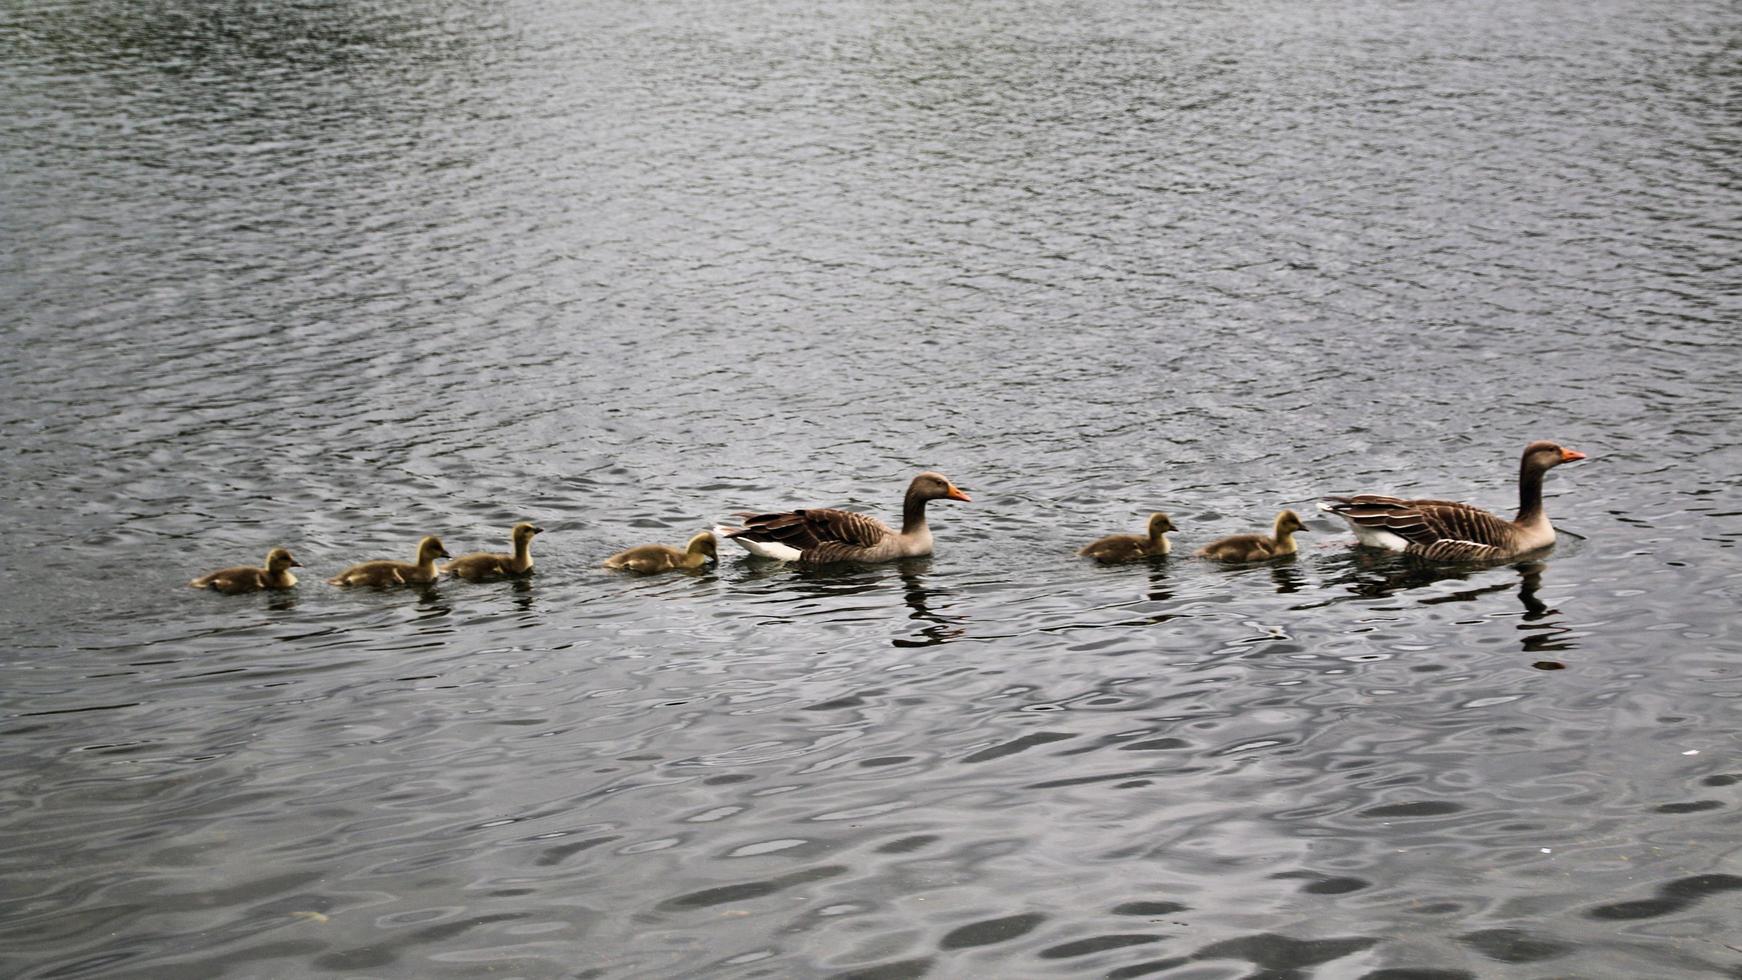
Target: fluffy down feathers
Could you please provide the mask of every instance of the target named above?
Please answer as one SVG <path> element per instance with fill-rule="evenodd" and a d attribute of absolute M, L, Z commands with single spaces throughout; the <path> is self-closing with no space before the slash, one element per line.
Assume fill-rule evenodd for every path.
<path fill-rule="evenodd" d="M 1307 529 L 1294 510 L 1283 510 L 1275 519 L 1272 535 L 1247 534 L 1225 537 L 1202 547 L 1195 553 L 1200 557 L 1227 562 L 1245 562 L 1260 561 L 1294 554 L 1297 548 L 1293 538 L 1294 533 Z"/>
<path fill-rule="evenodd" d="M 435 559 L 451 557 L 436 536 L 427 536 L 420 540 L 416 564 L 387 560 L 378 560 L 353 565 L 328 580 L 329 584 L 340 586 L 371 586 L 382 587 L 406 584 L 432 584 L 438 576 Z"/>
<path fill-rule="evenodd" d="M 1165 536 L 1166 532 L 1177 530 L 1166 513 L 1155 513 L 1150 518 L 1147 535 L 1112 535 L 1095 541 L 1079 550 L 1078 555 L 1109 564 L 1165 556 L 1170 553 L 1171 545 Z"/>
<path fill-rule="evenodd" d="M 533 571 L 534 562 L 531 553 L 532 539 L 544 529 L 530 523 L 520 523 L 511 528 L 511 541 L 514 548 L 513 554 L 495 553 L 472 553 L 454 559 L 442 566 L 441 572 L 471 581 L 483 581 L 528 575 Z"/>
<path fill-rule="evenodd" d="M 239 566 L 222 569 L 194 579 L 188 583 L 190 587 L 211 590 L 226 594 L 242 594 L 256 591 L 289 589 L 296 585 L 298 579 L 288 569 L 301 566 L 287 549 L 275 548 L 268 553 L 265 567 Z"/>
<path fill-rule="evenodd" d="M 653 574 L 675 570 L 700 568 L 705 562 L 716 559 L 716 541 L 714 533 L 704 531 L 692 537 L 683 550 L 663 544 L 644 545 L 621 551 L 605 560 L 603 567 L 608 569 L 629 571 L 641 574 Z"/>

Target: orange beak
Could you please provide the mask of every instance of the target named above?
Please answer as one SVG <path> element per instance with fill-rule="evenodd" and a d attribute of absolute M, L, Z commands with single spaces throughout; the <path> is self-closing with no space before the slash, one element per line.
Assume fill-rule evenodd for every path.
<path fill-rule="evenodd" d="M 952 484 L 949 484 L 945 498 L 964 502 L 971 502 L 971 497 Z"/>
<path fill-rule="evenodd" d="M 1570 449 L 1563 448 L 1561 451 L 1561 462 L 1572 462 L 1587 459 L 1586 454 Z"/>

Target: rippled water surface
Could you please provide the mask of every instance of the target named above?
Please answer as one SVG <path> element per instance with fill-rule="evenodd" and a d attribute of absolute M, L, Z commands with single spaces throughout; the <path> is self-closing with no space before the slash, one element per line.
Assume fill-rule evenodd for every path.
<path fill-rule="evenodd" d="M 721 3 L 91 0 L 5 4 L 0 16 L 1 567 L 0 972 L 8 976 L 1481 978 L 1742 976 L 1741 358 L 1736 7 L 1713 0 L 1481 4 L 1210 2 Z M 1591 455 L 1547 481 L 1561 546 L 1539 564 L 1435 570 L 1356 550 L 1347 531 L 1317 516 L 1295 561 L 1230 570 L 1191 560 L 1102 568 L 1071 557 L 1077 545 L 1171 511 L 1182 551 L 1333 491 L 1405 491 L 1511 509 L 1519 449 L 1550 437 Z M 700 574 L 624 579 L 596 567 L 620 546 L 681 539 L 739 510 L 836 503 L 889 516 L 918 469 L 946 471 L 975 501 L 934 505 L 935 557 L 890 566 L 798 570 L 730 555 Z M 530 582 L 347 593 L 320 581 L 352 560 L 409 555 L 418 534 L 440 533 L 454 550 L 498 549 L 518 519 L 544 525 Z M 309 566 L 293 594 L 225 598 L 184 587 L 194 573 L 258 559 L 281 544 Z"/>

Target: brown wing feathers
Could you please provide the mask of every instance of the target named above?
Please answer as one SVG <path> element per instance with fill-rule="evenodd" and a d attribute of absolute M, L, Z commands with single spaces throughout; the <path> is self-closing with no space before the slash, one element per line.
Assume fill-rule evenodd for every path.
<path fill-rule="evenodd" d="M 1351 497 L 1331 497 L 1325 498 L 1335 502 L 1333 512 L 1359 525 L 1392 532 L 1412 544 L 1430 544 L 1440 536 L 1430 525 L 1427 517 L 1417 505 L 1433 501 L 1408 501 L 1398 498 L 1379 495 L 1359 495 Z"/>
<path fill-rule="evenodd" d="M 740 513 L 746 526 L 731 532 L 730 537 L 746 537 L 751 540 L 782 543 L 802 551 L 817 544 L 818 540 L 806 518 L 806 512 L 801 510 L 787 513 L 756 514 Z"/>
<path fill-rule="evenodd" d="M 1442 540 L 1426 546 L 1413 545 L 1408 549 L 1408 553 L 1432 560 L 1441 561 L 1483 561 L 1505 557 L 1507 553 L 1499 548 L 1468 541 Z"/>
<path fill-rule="evenodd" d="M 1515 526 L 1485 511 L 1469 506 L 1439 501 L 1419 501 L 1417 506 L 1425 521 L 1434 531 L 1434 541 L 1423 543 L 1430 546 L 1464 543 L 1491 551 L 1496 549 L 1509 550 L 1515 546 L 1516 532 Z"/>
<path fill-rule="evenodd" d="M 744 515 L 745 528 L 732 536 L 783 544 L 801 550 L 809 560 L 831 560 L 824 554 L 811 554 L 829 546 L 868 547 L 876 544 L 893 532 L 881 522 L 866 515 L 834 509 L 803 509 L 784 513 Z"/>
<path fill-rule="evenodd" d="M 1432 499 L 1406 500 L 1381 494 L 1326 498 L 1334 503 L 1333 512 L 1361 526 L 1389 531 L 1409 542 L 1408 552 L 1436 560 L 1479 560 L 1503 554 L 1513 546 L 1516 533 L 1514 526 L 1490 513 L 1461 502 Z"/>

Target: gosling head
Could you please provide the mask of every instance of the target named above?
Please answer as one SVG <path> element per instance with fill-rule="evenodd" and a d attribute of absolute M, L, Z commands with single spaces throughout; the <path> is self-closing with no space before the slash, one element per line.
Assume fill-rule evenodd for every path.
<path fill-rule="evenodd" d="M 447 558 L 452 557 L 437 536 L 431 535 L 420 539 L 417 555 L 419 564 L 430 562 L 438 558 Z"/>
<path fill-rule="evenodd" d="M 1308 530 L 1297 513 L 1291 509 L 1286 509 L 1277 516 L 1275 524 L 1275 533 L 1279 537 L 1301 531 Z"/>
<path fill-rule="evenodd" d="M 1522 465 L 1524 469 L 1542 472 L 1564 463 L 1587 459 L 1586 455 L 1578 451 L 1566 448 L 1547 440 L 1539 440 L 1531 443 L 1525 448 L 1522 460 Z"/>
<path fill-rule="evenodd" d="M 717 560 L 717 541 L 712 531 L 704 531 L 696 534 L 687 542 L 686 552 L 693 555 L 701 555 L 708 559 Z"/>
<path fill-rule="evenodd" d="M 924 500 L 945 499 L 967 502 L 971 502 L 971 498 L 957 487 L 946 477 L 940 473 L 927 471 L 916 476 L 910 484 L 908 494 Z"/>
<path fill-rule="evenodd" d="M 1148 535 L 1153 540 L 1159 540 L 1164 533 L 1178 530 L 1166 513 L 1156 512 L 1149 517 L 1148 528 Z"/>
<path fill-rule="evenodd" d="M 542 533 L 543 529 L 529 522 L 523 522 L 515 525 L 512 530 L 512 541 L 517 546 L 530 543 L 535 535 Z"/>
<path fill-rule="evenodd" d="M 269 552 L 266 562 L 267 570 L 274 573 L 281 572 L 293 567 L 302 567 L 289 551 L 283 548 L 274 548 Z"/>

